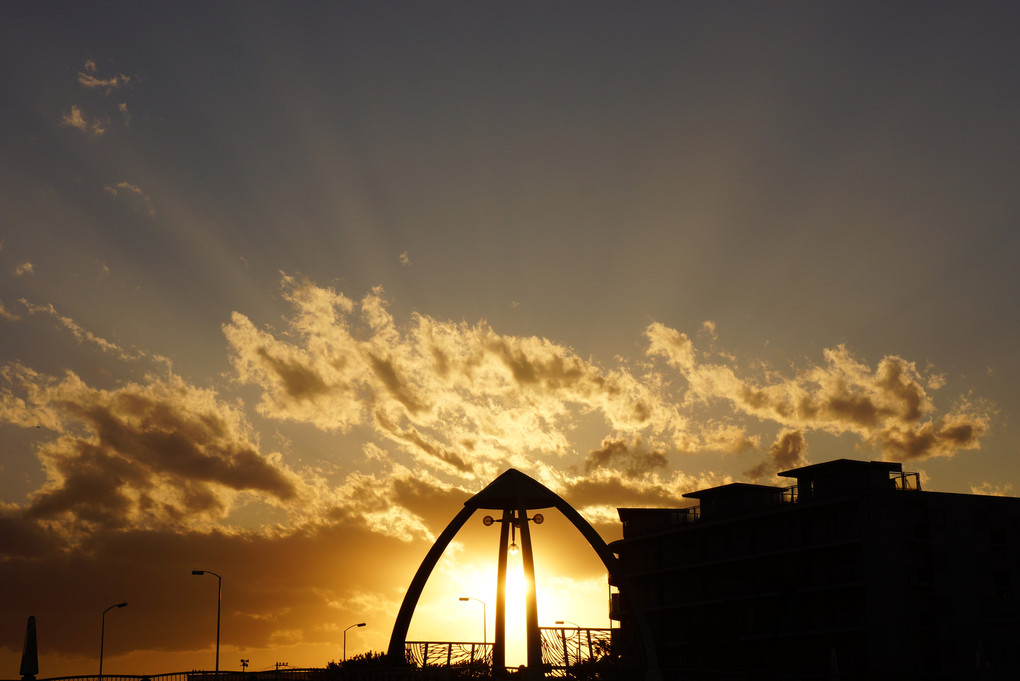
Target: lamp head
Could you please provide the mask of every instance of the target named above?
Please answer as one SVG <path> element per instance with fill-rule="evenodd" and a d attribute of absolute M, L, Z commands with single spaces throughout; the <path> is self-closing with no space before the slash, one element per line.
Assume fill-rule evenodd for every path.
<path fill-rule="evenodd" d="M 468 597 L 459 597 L 459 601 L 467 602 L 471 599 Z"/>
<path fill-rule="evenodd" d="M 359 623 L 355 626 L 359 627 L 363 627 L 366 626 L 366 623 L 364 622 L 360 623 Z"/>
<path fill-rule="evenodd" d="M 194 575 L 202 575 L 206 572 L 203 570 L 198 570 L 196 569 L 192 571 L 193 576 Z"/>
<path fill-rule="evenodd" d="M 544 516 L 541 514 L 535 514 L 532 519 L 533 522 L 537 525 L 542 524 L 544 521 Z"/>
<path fill-rule="evenodd" d="M 494 518 L 493 520 L 492 516 L 487 515 L 482 518 L 483 525 L 487 527 L 492 525 L 494 522 Z"/>
<path fill-rule="evenodd" d="M 126 606 L 129 604 L 126 602 L 122 602 L 118 604 L 116 604 L 116 607 L 121 608 Z"/>

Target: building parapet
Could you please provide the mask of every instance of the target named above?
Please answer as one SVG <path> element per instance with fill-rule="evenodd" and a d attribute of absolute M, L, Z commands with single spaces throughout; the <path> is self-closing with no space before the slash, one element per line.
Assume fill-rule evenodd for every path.
<path fill-rule="evenodd" d="M 678 508 L 619 508 L 618 512 L 623 525 L 623 537 L 643 536 L 698 522 L 732 517 L 853 492 L 875 490 L 921 491 L 920 475 L 914 472 L 904 472 L 899 462 L 860 461 L 841 459 L 779 472 L 779 476 L 796 479 L 797 484 L 786 486 L 773 486 L 744 483 L 734 483 L 683 494 L 685 498 L 695 499 L 700 503 L 694 506 Z"/>

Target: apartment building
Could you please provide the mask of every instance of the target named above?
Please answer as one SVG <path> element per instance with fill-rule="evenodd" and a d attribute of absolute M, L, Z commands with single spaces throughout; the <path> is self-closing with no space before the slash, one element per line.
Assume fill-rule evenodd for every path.
<path fill-rule="evenodd" d="M 1020 498 L 922 491 L 917 474 L 903 472 L 901 464 L 840 459 L 779 473 L 795 482 L 789 488 L 738 483 L 684 494 L 698 503 L 686 509 L 620 508 L 624 538 L 611 545 L 634 589 L 626 605 L 615 594 L 610 615 L 619 621 L 618 639 L 634 635 L 623 612 L 638 607 L 647 617 L 666 679 L 1017 679 L 1020 669 Z"/>

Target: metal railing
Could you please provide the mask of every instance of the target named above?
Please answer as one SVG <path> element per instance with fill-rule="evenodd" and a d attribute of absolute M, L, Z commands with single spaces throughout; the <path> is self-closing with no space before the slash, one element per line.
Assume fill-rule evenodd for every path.
<path fill-rule="evenodd" d="M 608 661 L 611 657 L 611 628 L 540 627 L 541 644 L 543 665 L 549 676 L 566 676 L 575 667 L 601 661 Z M 418 669 L 437 668 L 453 668 L 458 667 L 490 670 L 492 662 L 492 644 L 473 642 L 443 642 L 409 641 L 405 644 L 405 660 Z"/>
<path fill-rule="evenodd" d="M 894 488 L 898 490 L 922 491 L 919 473 L 905 472 L 901 473 L 893 473 L 892 477 Z"/>
<path fill-rule="evenodd" d="M 482 664 L 486 666 L 491 666 L 492 660 L 492 644 L 476 642 L 448 642 L 406 641 L 405 646 L 405 660 L 416 667 L 445 667 Z"/>
<path fill-rule="evenodd" d="M 462 676 L 450 674 L 452 667 L 440 668 L 423 668 L 391 666 L 382 663 L 345 669 L 340 665 L 334 668 L 285 668 L 251 672 L 229 671 L 203 671 L 175 672 L 147 675 L 102 674 L 101 680 L 97 674 L 53 677 L 40 677 L 35 681 L 447 681 Z M 23 681 L 13 677 L 10 681 Z"/>
<path fill-rule="evenodd" d="M 307 681 L 327 673 L 325 668 L 284 668 L 248 672 L 232 671 L 209 671 L 197 670 L 146 675 L 103 674 L 101 677 L 97 674 L 68 676 L 38 677 L 36 681 L 238 681 L 242 680 L 249 681 Z"/>

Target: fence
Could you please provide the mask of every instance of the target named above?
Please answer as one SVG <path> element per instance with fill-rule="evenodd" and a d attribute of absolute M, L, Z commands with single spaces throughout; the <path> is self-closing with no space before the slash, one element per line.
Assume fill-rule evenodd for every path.
<path fill-rule="evenodd" d="M 366 664 L 357 664 L 352 660 L 347 670 L 342 664 L 328 668 L 284 668 L 250 672 L 224 671 L 218 672 L 197 670 L 148 675 L 84 675 L 40 678 L 36 681 L 444 681 L 448 679 L 466 677 L 485 678 L 491 675 L 492 643 L 408 641 L 405 648 L 405 660 L 410 666 L 395 668 L 381 660 Z M 611 628 L 541 627 L 540 632 L 543 663 L 547 676 L 566 677 L 578 666 L 611 661 Z"/>

